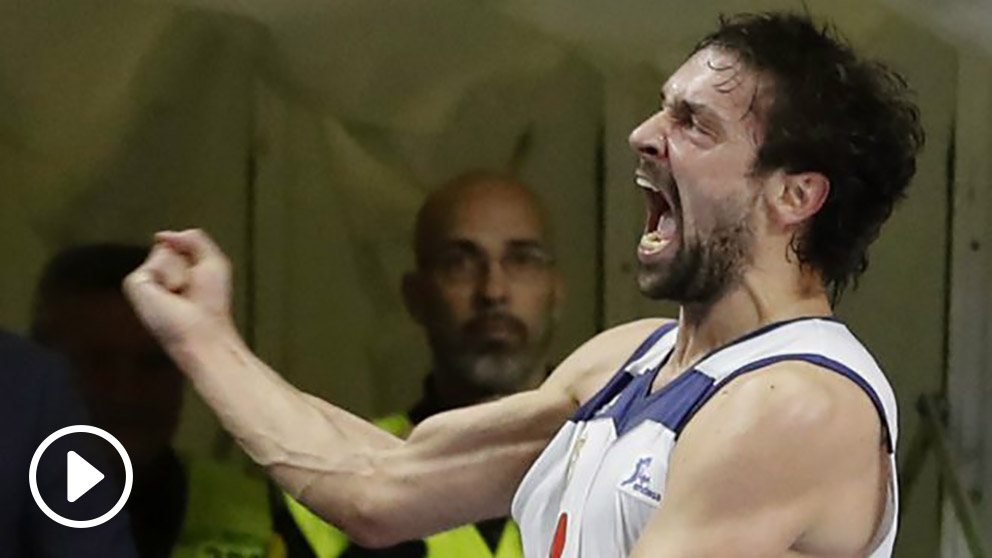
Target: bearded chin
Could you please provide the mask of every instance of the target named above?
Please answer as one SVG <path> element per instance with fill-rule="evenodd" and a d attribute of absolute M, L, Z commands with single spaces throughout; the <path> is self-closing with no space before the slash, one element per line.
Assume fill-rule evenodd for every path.
<path fill-rule="evenodd" d="M 638 284 L 642 294 L 654 300 L 669 300 L 682 303 L 687 301 L 689 291 L 693 290 L 693 285 L 701 267 L 701 251 L 697 248 L 687 249 L 683 243 L 672 261 L 666 264 L 649 264 L 641 263 L 638 274 Z"/>
<path fill-rule="evenodd" d="M 639 288 L 644 295 L 655 300 L 669 300 L 682 304 L 711 304 L 739 283 L 745 265 L 750 261 L 752 233 L 745 223 L 738 223 L 715 232 L 706 243 L 688 243 L 684 237 L 674 258 L 667 264 L 640 264 L 638 279 Z"/>

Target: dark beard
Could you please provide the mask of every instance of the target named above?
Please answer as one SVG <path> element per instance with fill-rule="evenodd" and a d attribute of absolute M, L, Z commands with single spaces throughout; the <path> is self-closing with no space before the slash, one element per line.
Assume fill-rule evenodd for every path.
<path fill-rule="evenodd" d="M 683 304 L 710 304 L 738 283 L 745 265 L 749 262 L 753 237 L 752 232 L 746 223 L 746 218 L 714 231 L 706 243 L 687 244 L 684 234 L 680 240 L 679 250 L 672 262 L 663 267 L 640 264 L 638 276 L 639 287 L 644 295 L 655 300 L 670 300 Z"/>

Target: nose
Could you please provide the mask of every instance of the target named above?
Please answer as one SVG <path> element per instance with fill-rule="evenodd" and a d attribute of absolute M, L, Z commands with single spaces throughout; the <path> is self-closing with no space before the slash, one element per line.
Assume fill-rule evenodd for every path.
<path fill-rule="evenodd" d="M 663 112 L 659 111 L 637 126 L 631 133 L 628 139 L 631 148 L 644 158 L 663 162 L 667 157 L 667 130 L 665 124 L 666 119 Z"/>
<path fill-rule="evenodd" d="M 506 303 L 508 296 L 508 278 L 505 271 L 499 261 L 490 261 L 486 267 L 485 272 L 482 276 L 477 289 L 477 298 L 481 306 L 486 307 L 498 306 Z"/>

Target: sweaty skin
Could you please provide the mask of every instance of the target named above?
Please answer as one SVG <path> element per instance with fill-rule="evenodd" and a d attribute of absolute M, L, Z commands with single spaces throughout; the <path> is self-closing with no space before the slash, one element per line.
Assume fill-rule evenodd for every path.
<path fill-rule="evenodd" d="M 230 265 L 215 244 L 201 231 L 160 233 L 148 262 L 128 278 L 125 288 L 137 311 L 236 440 L 287 491 L 365 546 L 382 546 L 507 513 L 521 478 L 562 423 L 609 380 L 631 353 L 663 320 L 644 320 L 610 329 L 579 347 L 538 389 L 430 417 L 405 442 L 334 406 L 297 390 L 252 354 L 235 331 L 230 315 Z M 730 382 L 688 423 L 672 456 L 665 500 L 648 524 L 631 554 L 635 558 L 865 556 L 883 512 L 889 475 L 879 417 L 865 393 L 852 382 L 803 363 L 782 362 Z M 829 303 L 817 272 L 799 266 L 790 250 L 792 237 L 822 204 L 830 183 L 814 172 L 789 175 L 780 171 L 758 180 L 749 173 L 761 124 L 747 110 L 762 77 L 741 68 L 729 93 L 724 72 L 737 58 L 711 47 L 691 57 L 665 84 L 665 105 L 633 132 L 629 141 L 639 157 L 638 184 L 678 201 L 674 232 L 671 222 L 646 223 L 660 231 L 641 243 L 641 288 L 652 292 L 680 286 L 671 278 L 680 249 L 705 246 L 720 235 L 737 243 L 724 277 L 712 276 L 716 299 L 684 302 L 679 315 L 679 331 L 673 355 L 657 377 L 655 391 L 689 368 L 700 356 L 762 326 L 785 319 L 831 314 Z M 746 231 L 726 228 L 733 222 L 746 223 Z"/>

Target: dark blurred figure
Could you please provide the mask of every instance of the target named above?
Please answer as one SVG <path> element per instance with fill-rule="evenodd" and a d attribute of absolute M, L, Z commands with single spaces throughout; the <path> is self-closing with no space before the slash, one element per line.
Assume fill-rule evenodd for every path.
<path fill-rule="evenodd" d="M 182 405 L 183 377 L 138 320 L 120 291 L 123 278 L 142 263 L 148 252 L 147 247 L 113 244 L 75 246 L 58 254 L 44 270 L 36 296 L 32 335 L 40 342 L 65 354 L 74 369 L 94 426 L 110 431 L 125 447 L 134 466 L 134 487 L 127 506 L 138 551 L 143 558 L 233 556 L 252 558 L 283 555 L 281 540 L 274 534 L 266 486 L 263 480 L 252 478 L 236 468 L 211 461 L 180 456 L 172 447 Z"/>
<path fill-rule="evenodd" d="M 512 176 L 478 171 L 458 176 L 431 194 L 418 212 L 413 243 L 417 268 L 405 275 L 402 287 L 405 304 L 412 318 L 423 328 L 432 352 L 432 367 L 426 379 L 422 398 L 409 412 L 387 416 L 375 421 L 380 427 L 400 437 L 407 436 L 415 424 L 436 413 L 473 404 L 539 386 L 549 370 L 547 353 L 564 292 L 551 250 L 547 215 L 535 195 Z M 324 558 L 388 557 L 393 558 L 518 558 L 522 556 L 518 530 L 507 518 L 485 521 L 387 549 L 371 550 L 352 545 L 342 533 L 289 498 L 289 508 L 310 549 L 291 548 L 291 555 Z"/>
<path fill-rule="evenodd" d="M 4 425 L 0 445 L 0 556 L 18 558 L 132 558 L 136 555 L 128 531 L 127 513 L 121 513 L 102 525 L 84 529 L 65 527 L 46 517 L 33 500 L 28 483 L 29 466 L 35 451 L 45 438 L 61 428 L 86 422 L 83 406 L 73 391 L 61 362 L 39 348 L 4 332 L 0 332 L 0 424 Z M 66 459 L 46 457 L 38 469 L 37 480 L 39 491 L 56 513 L 62 513 L 56 502 L 44 494 L 64 493 L 66 483 Z M 92 509 L 92 513 L 84 513 L 86 519 L 100 517 L 116 503 L 117 495 L 106 490 L 108 482 L 96 484 L 86 498 L 78 500 Z M 73 444 L 73 448 L 89 462 L 99 464 L 100 458 Z M 109 463 L 120 462 L 116 455 Z"/>

